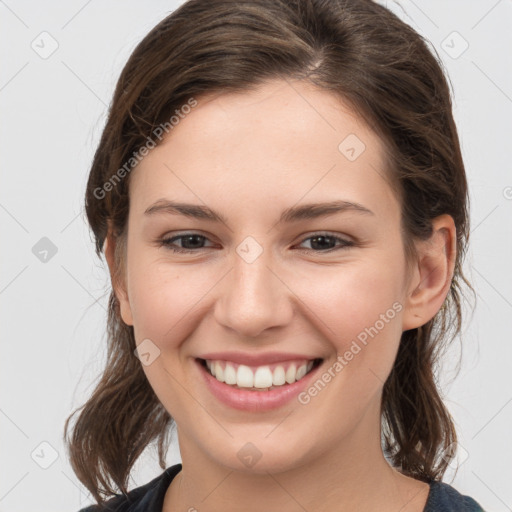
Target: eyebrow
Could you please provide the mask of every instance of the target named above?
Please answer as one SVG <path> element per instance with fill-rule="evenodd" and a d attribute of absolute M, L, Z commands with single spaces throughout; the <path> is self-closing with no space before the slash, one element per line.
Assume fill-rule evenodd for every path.
<path fill-rule="evenodd" d="M 345 212 L 356 212 L 369 215 L 376 215 L 372 211 L 359 203 L 342 200 L 338 200 L 324 203 L 312 203 L 291 207 L 283 211 L 277 224 L 296 222 L 300 220 L 312 219 Z M 206 206 L 172 201 L 165 199 L 160 199 L 145 210 L 144 215 L 152 215 L 158 213 L 162 213 L 187 216 L 191 218 L 207 220 L 215 222 L 221 222 L 227 225 L 228 221 L 223 215 Z"/>

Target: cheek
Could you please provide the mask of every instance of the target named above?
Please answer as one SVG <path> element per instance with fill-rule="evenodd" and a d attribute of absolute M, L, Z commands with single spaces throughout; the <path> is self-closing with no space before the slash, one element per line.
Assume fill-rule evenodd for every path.
<path fill-rule="evenodd" d="M 307 303 L 326 323 L 334 332 L 340 334 L 353 334 L 367 326 L 369 322 L 373 323 L 378 319 L 380 314 L 391 308 L 394 302 L 401 299 L 401 282 L 398 268 L 394 268 L 392 264 L 384 265 L 367 265 L 355 263 L 354 265 L 340 266 L 336 269 L 332 267 L 328 269 L 316 272 L 314 278 L 310 275 L 305 282 L 309 283 L 301 289 L 300 295 Z"/>
<path fill-rule="evenodd" d="M 346 355 L 347 371 L 361 371 L 361 368 L 372 368 L 377 375 L 384 375 L 391 370 L 401 336 L 401 312 L 403 308 L 401 261 L 399 256 L 384 255 L 380 262 L 375 258 L 369 258 L 366 262 L 362 260 L 349 265 L 329 268 L 318 271 L 314 279 L 309 276 L 308 285 L 303 287 L 298 294 L 317 319 L 315 324 L 339 355 Z"/>
<path fill-rule="evenodd" d="M 400 341 L 401 333 L 402 298 L 401 294 L 400 259 L 390 260 L 384 265 L 376 265 L 375 262 L 342 267 L 335 272 L 331 269 L 322 277 L 312 281 L 308 289 L 302 288 L 301 297 L 308 297 L 306 302 L 309 309 L 315 313 L 315 326 L 322 334 L 335 353 L 319 377 L 320 383 L 316 382 L 301 396 L 301 403 L 306 405 L 311 417 L 321 417 L 328 409 L 333 420 L 326 428 L 325 436 L 337 436 L 339 428 L 351 428 L 377 398 L 392 369 Z"/>
<path fill-rule="evenodd" d="M 207 269 L 202 269 L 176 265 L 171 265 L 167 262 L 152 261 L 145 263 L 138 259 L 137 264 L 130 276 L 130 303 L 133 316 L 135 336 L 138 343 L 144 338 L 149 338 L 162 348 L 171 348 L 181 342 L 186 336 L 192 319 L 200 308 L 201 300 L 205 298 L 211 286 L 211 276 Z"/>

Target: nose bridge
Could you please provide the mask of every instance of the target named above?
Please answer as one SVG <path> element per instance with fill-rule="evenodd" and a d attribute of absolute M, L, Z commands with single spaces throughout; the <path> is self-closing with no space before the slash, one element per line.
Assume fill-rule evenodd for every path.
<path fill-rule="evenodd" d="M 216 303 L 215 316 L 219 323 L 236 331 L 243 336 L 250 337 L 258 336 L 262 331 L 271 327 L 283 326 L 291 319 L 292 311 L 292 305 L 287 296 L 287 288 L 276 276 L 270 251 L 264 251 L 262 247 L 253 240 L 245 240 L 237 248 L 232 261 L 233 268 L 227 277 L 222 288 L 221 294 Z"/>

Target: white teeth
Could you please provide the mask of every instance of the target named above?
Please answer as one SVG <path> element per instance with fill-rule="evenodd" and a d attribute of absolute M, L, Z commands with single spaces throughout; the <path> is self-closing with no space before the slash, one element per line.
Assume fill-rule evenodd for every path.
<path fill-rule="evenodd" d="M 296 380 L 296 366 L 293 362 L 289 367 L 286 372 L 285 379 L 288 384 L 294 383 Z"/>
<path fill-rule="evenodd" d="M 259 388 L 265 388 L 273 386 L 273 375 L 268 366 L 258 367 L 254 375 L 254 387 Z"/>
<path fill-rule="evenodd" d="M 286 381 L 284 367 L 282 366 L 277 366 L 274 370 L 272 381 L 273 385 L 276 386 L 284 385 Z"/>
<path fill-rule="evenodd" d="M 236 385 L 237 383 L 237 373 L 233 366 L 228 364 L 226 364 L 224 372 L 224 375 L 225 383 L 231 385 Z"/>
<path fill-rule="evenodd" d="M 284 365 L 279 365 L 275 367 L 273 373 L 268 365 L 256 368 L 255 372 L 249 367 L 245 365 L 239 365 L 237 367 L 228 362 L 207 360 L 206 365 L 210 372 L 218 381 L 242 388 L 257 388 L 263 390 L 267 390 L 270 388 L 287 384 L 291 384 L 301 379 L 312 369 L 314 362 L 310 361 L 302 364 L 297 368 L 297 363 L 291 363 L 286 370 Z"/>
<path fill-rule="evenodd" d="M 240 387 L 246 387 L 250 388 L 254 386 L 254 376 L 252 370 L 247 366 L 243 365 L 239 365 L 237 372 L 237 385 Z"/>
<path fill-rule="evenodd" d="M 219 361 L 215 362 L 215 375 L 216 379 L 220 381 L 220 382 L 224 382 L 223 371 L 223 370 L 221 365 Z"/>
<path fill-rule="evenodd" d="M 306 374 L 307 370 L 307 365 L 305 364 L 299 367 L 296 374 L 296 380 L 300 380 Z"/>

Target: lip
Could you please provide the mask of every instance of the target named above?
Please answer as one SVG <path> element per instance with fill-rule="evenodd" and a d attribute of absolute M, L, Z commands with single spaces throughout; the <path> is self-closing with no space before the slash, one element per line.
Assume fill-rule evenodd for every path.
<path fill-rule="evenodd" d="M 319 355 L 307 355 L 295 353 L 275 352 L 260 354 L 252 354 L 230 351 L 210 353 L 197 356 L 198 358 L 206 360 L 219 360 L 228 361 L 249 366 L 258 366 L 294 360 L 311 360 L 318 359 Z"/>
<path fill-rule="evenodd" d="M 194 360 L 204 380 L 207 387 L 214 396 L 222 403 L 232 408 L 239 410 L 253 412 L 262 412 L 267 411 L 281 407 L 288 403 L 295 398 L 304 390 L 308 387 L 317 374 L 319 370 L 323 365 L 324 359 L 301 379 L 295 383 L 286 385 L 266 391 L 252 391 L 235 388 L 219 381 L 209 373 L 207 369 L 199 359 Z M 215 357 L 220 359 L 219 354 L 215 354 Z M 276 361 L 287 360 L 285 359 L 279 359 Z"/>

